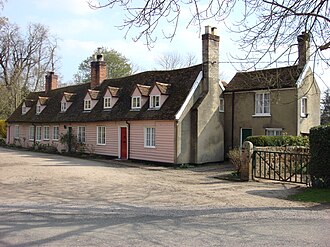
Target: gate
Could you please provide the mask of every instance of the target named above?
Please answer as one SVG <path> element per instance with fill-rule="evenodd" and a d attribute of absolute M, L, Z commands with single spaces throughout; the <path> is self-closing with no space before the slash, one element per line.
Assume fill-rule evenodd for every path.
<path fill-rule="evenodd" d="M 300 183 L 307 184 L 310 182 L 309 177 L 309 167 L 310 153 L 297 152 L 271 151 L 259 150 L 255 150 L 253 154 L 253 160 L 252 164 L 253 170 L 253 177 L 257 178 L 275 180 L 285 182 Z"/>

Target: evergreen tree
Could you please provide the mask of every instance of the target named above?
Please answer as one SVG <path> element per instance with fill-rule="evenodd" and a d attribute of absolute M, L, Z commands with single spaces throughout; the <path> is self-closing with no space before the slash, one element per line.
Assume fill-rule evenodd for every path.
<path fill-rule="evenodd" d="M 321 125 L 330 124 L 330 91 L 328 88 L 325 92 L 324 97 L 321 102 L 322 103 L 321 116 Z"/>

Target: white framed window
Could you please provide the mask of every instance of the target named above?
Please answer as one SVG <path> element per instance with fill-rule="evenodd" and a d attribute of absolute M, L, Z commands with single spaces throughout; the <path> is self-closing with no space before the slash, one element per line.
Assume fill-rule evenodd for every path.
<path fill-rule="evenodd" d="M 14 133 L 14 137 L 15 139 L 19 139 L 20 135 L 20 129 L 19 125 L 15 125 Z"/>
<path fill-rule="evenodd" d="M 61 104 L 61 112 L 65 112 L 67 109 L 67 102 L 66 101 L 62 101 Z"/>
<path fill-rule="evenodd" d="M 268 92 L 264 92 L 262 93 L 256 93 L 255 96 L 255 115 L 262 115 L 269 116 L 270 114 L 270 93 Z"/>
<path fill-rule="evenodd" d="M 219 112 L 224 112 L 224 98 L 220 98 L 219 105 Z"/>
<path fill-rule="evenodd" d="M 53 129 L 53 140 L 59 140 L 59 126 L 54 126 Z"/>
<path fill-rule="evenodd" d="M 44 126 L 44 140 L 49 140 L 49 126 Z"/>
<path fill-rule="evenodd" d="M 36 108 L 36 114 L 40 114 L 41 112 L 41 105 L 38 105 L 37 103 Z"/>
<path fill-rule="evenodd" d="M 302 99 L 301 97 L 301 117 L 307 117 L 307 97 L 303 97 Z"/>
<path fill-rule="evenodd" d="M 29 126 L 29 139 L 30 141 L 34 141 L 35 135 L 35 127 L 33 126 Z"/>
<path fill-rule="evenodd" d="M 42 127 L 40 126 L 36 126 L 36 141 L 41 141 L 41 135 Z"/>
<path fill-rule="evenodd" d="M 84 99 L 84 110 L 91 110 L 91 100 L 90 99 L 86 99 L 85 101 Z"/>
<path fill-rule="evenodd" d="M 146 127 L 144 133 L 144 146 L 150 148 L 154 148 L 155 146 L 155 128 L 151 127 Z"/>
<path fill-rule="evenodd" d="M 132 109 L 140 109 L 141 107 L 141 97 L 139 96 L 134 96 L 132 97 L 132 101 L 131 103 Z"/>
<path fill-rule="evenodd" d="M 85 126 L 78 126 L 77 129 L 77 141 L 81 143 L 85 143 L 86 141 L 85 134 L 85 130 L 86 130 Z"/>
<path fill-rule="evenodd" d="M 283 129 L 279 128 L 266 128 L 266 133 L 264 133 L 268 136 L 281 136 L 283 132 Z"/>
<path fill-rule="evenodd" d="M 150 96 L 150 108 L 160 108 L 160 96 L 158 95 L 154 95 Z"/>
<path fill-rule="evenodd" d="M 24 104 L 22 107 L 22 113 L 23 115 L 26 114 L 27 110 L 27 108 Z"/>
<path fill-rule="evenodd" d="M 111 108 L 111 97 L 105 97 L 104 100 L 104 109 L 108 109 Z"/>
<path fill-rule="evenodd" d="M 105 145 L 106 143 L 106 132 L 105 134 L 106 127 L 104 126 L 97 126 L 97 145 Z"/>

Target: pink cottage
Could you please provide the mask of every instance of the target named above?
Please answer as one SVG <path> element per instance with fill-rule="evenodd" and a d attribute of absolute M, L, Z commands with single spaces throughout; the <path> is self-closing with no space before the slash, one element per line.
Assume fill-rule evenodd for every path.
<path fill-rule="evenodd" d="M 26 147 L 40 143 L 56 147 L 60 151 L 66 148 L 59 142 L 60 136 L 69 132 L 76 136 L 78 142 L 82 143 L 88 152 L 115 157 L 121 159 L 134 159 L 178 164 L 185 163 L 201 163 L 221 161 L 224 159 L 224 147 L 223 112 L 219 111 L 220 96 L 223 88 L 219 81 L 219 38 L 216 34 L 216 29 L 207 26 L 202 41 L 203 63 L 198 65 L 182 69 L 167 71 L 155 71 L 145 72 L 122 78 L 112 79 L 106 79 L 106 66 L 100 53 L 91 65 L 91 82 L 86 84 L 57 88 L 57 76 L 51 71 L 46 76 L 45 91 L 30 93 L 26 99 L 7 120 L 8 124 L 7 143 L 19 143 Z"/>

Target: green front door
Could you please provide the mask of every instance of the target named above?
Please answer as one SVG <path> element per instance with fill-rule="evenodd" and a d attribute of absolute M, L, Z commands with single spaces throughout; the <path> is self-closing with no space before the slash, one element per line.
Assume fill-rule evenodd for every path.
<path fill-rule="evenodd" d="M 244 141 L 245 141 L 247 137 L 252 136 L 252 129 L 248 128 L 242 128 L 241 131 L 241 141 L 240 145 L 242 145 Z"/>

